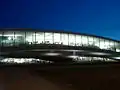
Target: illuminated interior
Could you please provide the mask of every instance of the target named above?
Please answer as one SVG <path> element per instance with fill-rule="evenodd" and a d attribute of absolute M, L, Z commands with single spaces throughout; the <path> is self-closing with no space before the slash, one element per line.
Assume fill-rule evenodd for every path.
<path fill-rule="evenodd" d="M 51 56 L 57 56 L 62 54 L 59 53 L 46 53 L 42 55 Z"/>
<path fill-rule="evenodd" d="M 59 44 L 71 46 L 86 46 L 96 48 L 111 50 L 113 51 L 120 52 L 119 46 L 120 44 L 119 42 L 105 39 L 91 36 L 79 35 L 74 34 L 62 33 L 46 32 L 27 32 L 13 31 L 15 32 L 10 31 L 8 32 L 0 32 L 0 45 L 5 46 L 10 46 L 24 44 L 30 44 L 28 45 L 35 44 Z"/>

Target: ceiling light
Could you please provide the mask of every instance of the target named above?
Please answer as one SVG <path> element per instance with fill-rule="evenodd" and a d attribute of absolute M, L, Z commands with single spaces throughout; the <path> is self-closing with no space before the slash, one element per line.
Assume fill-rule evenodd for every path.
<path fill-rule="evenodd" d="M 69 58 L 76 58 L 80 56 L 72 55 L 70 56 L 66 56 Z"/>
<path fill-rule="evenodd" d="M 109 53 L 105 53 L 99 52 L 92 52 L 89 54 L 98 55 L 111 55 Z"/>
<path fill-rule="evenodd" d="M 112 57 L 115 59 L 120 59 L 120 57 Z"/>
<path fill-rule="evenodd" d="M 52 56 L 57 56 L 62 54 L 59 53 L 46 53 L 43 55 Z"/>

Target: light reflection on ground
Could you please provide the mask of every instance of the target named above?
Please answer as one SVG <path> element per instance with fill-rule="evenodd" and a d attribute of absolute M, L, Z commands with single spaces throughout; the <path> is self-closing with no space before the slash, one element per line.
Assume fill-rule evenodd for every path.
<path fill-rule="evenodd" d="M 43 63 L 54 63 L 51 61 L 45 60 L 32 58 L 1 58 L 1 60 L 0 58 L 1 62 L 8 63 L 34 63 L 38 62 Z"/>

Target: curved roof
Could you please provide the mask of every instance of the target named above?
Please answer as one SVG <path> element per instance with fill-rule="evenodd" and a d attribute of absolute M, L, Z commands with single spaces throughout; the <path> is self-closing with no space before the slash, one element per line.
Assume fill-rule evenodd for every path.
<path fill-rule="evenodd" d="M 67 33 L 71 34 L 82 35 L 94 37 L 105 39 L 117 42 L 120 42 L 120 40 L 117 40 L 106 37 L 96 35 L 84 33 L 73 32 L 69 31 L 59 30 L 52 29 L 54 30 L 50 29 L 49 30 L 47 29 L 38 29 L 24 28 L 2 28 L 1 27 L 0 32 L 3 31 L 1 32 L 8 31 L 21 31 L 26 32 L 24 31 L 35 32 L 49 32 L 62 33 Z"/>

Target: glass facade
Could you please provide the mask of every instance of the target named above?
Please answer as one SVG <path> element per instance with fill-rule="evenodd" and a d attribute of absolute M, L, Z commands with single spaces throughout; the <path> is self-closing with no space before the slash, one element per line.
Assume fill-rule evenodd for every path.
<path fill-rule="evenodd" d="M 3 32 L 5 31 L 1 32 L 0 33 L 0 46 L 17 46 L 23 44 L 31 45 L 34 44 L 57 44 L 71 46 L 81 46 L 90 47 L 90 46 L 101 49 L 105 49 L 114 51 L 119 52 L 120 52 L 119 46 L 120 44 L 119 42 L 114 41 L 101 38 L 89 36 L 74 34 L 64 33 L 48 32 L 28 32 L 22 31 L 24 32 L 18 31 L 7 31 Z"/>

